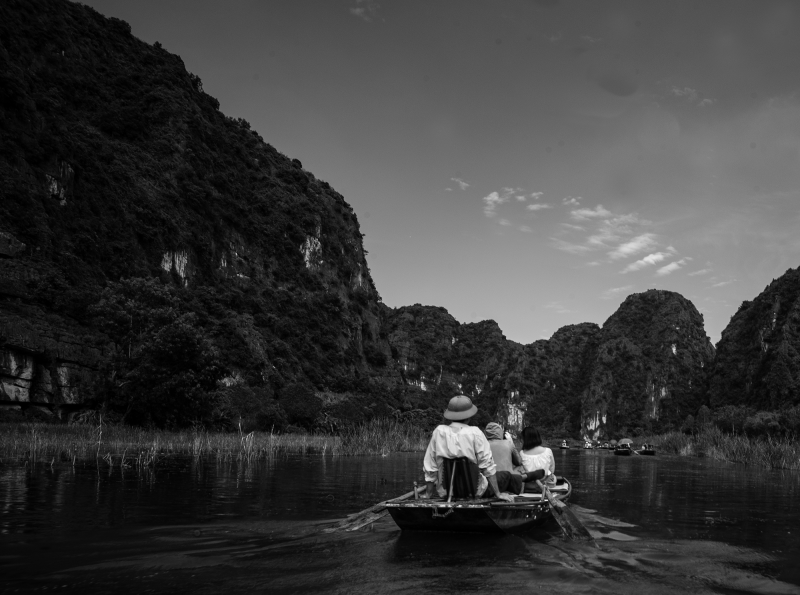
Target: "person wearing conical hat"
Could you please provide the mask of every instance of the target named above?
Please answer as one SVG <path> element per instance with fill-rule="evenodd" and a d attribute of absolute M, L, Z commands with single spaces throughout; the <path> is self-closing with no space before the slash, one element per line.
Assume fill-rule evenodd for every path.
<path fill-rule="evenodd" d="M 443 467 L 442 463 L 444 458 L 453 459 L 464 457 L 477 465 L 480 472 L 477 490 L 477 495 L 483 495 L 489 487 L 495 497 L 508 501 L 514 501 L 513 495 L 502 493 L 498 482 L 496 467 L 488 440 L 480 429 L 466 424 L 479 410 L 466 395 L 459 395 L 451 399 L 443 415 L 450 423 L 437 426 L 433 432 L 425 454 L 423 465 L 426 484 L 426 496 L 430 498 L 437 494 L 437 487 L 441 484 L 440 471 Z M 502 471 L 504 483 L 508 483 L 510 474 Z"/>

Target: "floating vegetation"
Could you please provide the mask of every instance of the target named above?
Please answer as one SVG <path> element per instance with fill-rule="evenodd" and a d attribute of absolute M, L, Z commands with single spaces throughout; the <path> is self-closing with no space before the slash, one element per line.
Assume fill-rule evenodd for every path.
<path fill-rule="evenodd" d="M 771 469 L 791 469 L 800 470 L 800 442 L 793 438 L 772 436 L 753 438 L 740 434 L 727 434 L 712 425 L 701 431 L 691 434 L 673 432 L 644 439 L 648 443 L 654 444 L 660 453 L 702 457 Z"/>
<path fill-rule="evenodd" d="M 155 466 L 159 460 L 169 456 L 184 455 L 250 462 L 285 455 L 322 455 L 345 456 L 387 454 L 394 452 L 423 451 L 428 443 L 428 433 L 415 426 L 405 425 L 393 420 L 377 419 L 347 428 L 338 435 L 316 434 L 278 434 L 271 432 L 209 432 L 202 429 L 179 431 L 154 430 L 102 423 L 102 419 L 94 425 L 53 425 L 37 423 L 13 424 L 0 424 L 0 458 L 7 460 L 28 460 L 32 462 L 66 462 L 75 465 L 77 461 L 103 461 L 110 466 L 146 468 Z"/>

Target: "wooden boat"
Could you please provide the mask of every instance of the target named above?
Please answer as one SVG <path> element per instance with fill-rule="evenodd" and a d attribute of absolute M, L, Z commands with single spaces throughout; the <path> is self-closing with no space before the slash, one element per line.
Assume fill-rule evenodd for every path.
<path fill-rule="evenodd" d="M 493 499 L 458 499 L 448 502 L 444 499 L 424 499 L 385 503 L 386 508 L 400 529 L 406 531 L 496 532 L 521 533 L 548 522 L 553 515 L 549 503 L 542 499 L 541 493 L 526 493 L 515 497 L 515 502 L 506 502 Z M 557 485 L 549 489 L 556 499 L 567 502 L 572 492 L 572 484 L 564 478 L 559 478 Z"/>
<path fill-rule="evenodd" d="M 651 445 L 647 444 L 643 444 L 641 449 L 636 451 L 638 454 L 648 456 L 655 456 L 655 447 Z"/>
<path fill-rule="evenodd" d="M 631 456 L 633 453 L 630 444 L 618 444 L 614 450 L 614 455 L 621 456 Z"/>
<path fill-rule="evenodd" d="M 562 441 L 561 446 L 560 444 L 560 449 L 568 449 L 570 448 L 569 444 L 565 441 Z"/>

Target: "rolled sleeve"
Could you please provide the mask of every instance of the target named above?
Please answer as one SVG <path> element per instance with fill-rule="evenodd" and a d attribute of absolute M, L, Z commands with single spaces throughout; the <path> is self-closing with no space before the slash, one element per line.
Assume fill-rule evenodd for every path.
<path fill-rule="evenodd" d="M 435 439 L 432 438 L 428 446 L 424 457 L 423 466 L 423 470 L 426 482 L 436 483 L 438 480 L 438 468 L 439 470 L 437 459 L 435 452 Z"/>

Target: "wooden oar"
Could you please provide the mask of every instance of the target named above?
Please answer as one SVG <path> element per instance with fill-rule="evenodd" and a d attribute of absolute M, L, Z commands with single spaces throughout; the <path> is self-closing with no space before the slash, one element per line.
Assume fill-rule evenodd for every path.
<path fill-rule="evenodd" d="M 378 503 L 360 512 L 350 515 L 345 519 L 328 528 L 322 530 L 325 533 L 330 533 L 338 531 L 354 531 L 363 527 L 381 518 L 387 514 L 386 503 L 391 502 L 397 502 L 409 499 L 417 493 L 422 493 L 427 487 L 424 485 L 398 497 Z"/>
<path fill-rule="evenodd" d="M 542 491 L 543 498 L 548 500 L 553 516 L 561 527 L 568 539 L 588 540 L 594 542 L 594 540 L 588 531 L 564 502 L 555 498 L 549 490 L 539 479 L 535 481 Z"/>

